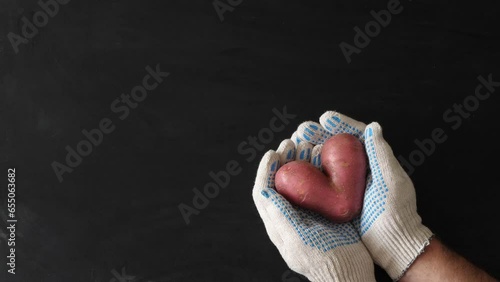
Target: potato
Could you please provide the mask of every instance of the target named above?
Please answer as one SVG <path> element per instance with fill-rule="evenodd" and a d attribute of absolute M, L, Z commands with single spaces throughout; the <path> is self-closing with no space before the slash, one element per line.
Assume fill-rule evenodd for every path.
<path fill-rule="evenodd" d="M 323 146 L 321 153 L 322 166 L 323 172 L 308 162 L 302 161 L 293 161 L 286 164 L 279 169 L 276 175 L 276 190 L 293 204 L 316 212 L 337 223 L 348 222 L 361 213 L 366 182 L 367 164 L 367 158 L 363 144 L 353 135 L 342 133 L 334 136 L 327 140 Z"/>

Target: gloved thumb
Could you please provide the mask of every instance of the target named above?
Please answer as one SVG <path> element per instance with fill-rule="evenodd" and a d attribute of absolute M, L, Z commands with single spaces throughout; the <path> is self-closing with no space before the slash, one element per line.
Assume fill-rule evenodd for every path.
<path fill-rule="evenodd" d="M 384 138 L 382 128 L 379 123 L 373 122 L 368 124 L 364 131 L 365 143 L 365 147 L 369 162 L 370 168 L 373 173 L 379 172 L 380 173 L 382 169 L 388 169 L 394 173 L 401 175 L 406 175 L 406 173 L 399 163 L 393 152 L 391 148 Z"/>

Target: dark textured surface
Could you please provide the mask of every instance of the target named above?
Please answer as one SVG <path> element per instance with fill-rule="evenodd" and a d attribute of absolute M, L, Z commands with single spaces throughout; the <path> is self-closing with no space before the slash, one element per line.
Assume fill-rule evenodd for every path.
<path fill-rule="evenodd" d="M 406 156 L 417 147 L 412 141 L 430 137 L 433 128 L 443 127 L 449 138 L 411 175 L 417 188 L 419 211 L 425 223 L 455 250 L 500 278 L 498 228 L 497 134 L 500 87 L 455 131 L 441 117 L 445 111 L 474 92 L 479 74 L 500 81 L 500 54 L 499 11 L 494 1 L 456 3 L 425 1 L 401 2 L 405 9 L 348 64 L 338 46 L 341 41 L 353 42 L 354 28 L 371 20 L 370 11 L 386 8 L 387 1 L 338 2 L 324 1 L 244 1 L 221 21 L 210 1 L 70 1 L 16 54 L 7 39 L 8 32 L 21 33 L 21 17 L 31 17 L 39 8 L 35 1 L 1 0 L 0 121 L 2 171 L 15 166 L 17 174 L 18 238 L 16 275 L 5 274 L 6 181 L 2 180 L 1 225 L 1 281 L 111 281 L 114 270 L 135 276 L 135 281 L 304 281 L 294 277 L 267 236 L 250 196 L 259 157 L 268 149 L 275 149 L 303 120 L 316 120 L 326 110 L 336 110 L 365 122 L 379 121 L 396 154 Z M 223 170 L 229 160 L 238 160 L 243 171 L 186 226 L 177 206 L 182 202 L 190 205 L 194 187 L 202 188 L 209 180 L 208 172 Z M 74 147 L 83 137 L 81 130 L 94 128 L 107 116 L 116 127 L 60 184 L 51 167 L 53 161 L 64 162 L 66 145 Z M 141 82 L 147 65 L 156 66 L 171 74 L 123 121 L 109 109 L 112 101 Z M 297 117 L 250 161 L 236 151 L 239 144 L 268 124 L 273 115 L 272 109 L 285 107 Z M 380 270 L 377 281 L 391 281 Z"/>

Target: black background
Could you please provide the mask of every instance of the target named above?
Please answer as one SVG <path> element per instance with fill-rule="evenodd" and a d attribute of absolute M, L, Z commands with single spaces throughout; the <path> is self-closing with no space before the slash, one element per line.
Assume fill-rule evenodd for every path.
<path fill-rule="evenodd" d="M 354 26 L 362 27 L 373 18 L 369 11 L 385 9 L 388 1 L 353 1 L 245 0 L 221 21 L 210 1 L 70 1 L 39 32 L 15 53 L 7 37 L 8 32 L 21 33 L 23 15 L 30 19 L 40 9 L 36 1 L 1 0 L 1 15 L 1 121 L 1 163 L 4 174 L 1 187 L 1 272 L 6 281 L 111 281 L 114 270 L 136 277 L 134 281 L 307 281 L 290 271 L 267 235 L 250 196 L 259 159 L 266 149 L 274 149 L 305 120 L 316 120 L 325 110 L 336 110 L 364 122 L 379 121 L 395 153 L 407 157 L 416 147 L 413 140 L 429 138 L 434 128 L 442 128 L 449 138 L 411 174 L 417 190 L 419 211 L 424 221 L 448 245 L 495 276 L 500 277 L 500 247 L 498 241 L 498 124 L 499 88 L 455 130 L 442 118 L 445 111 L 474 93 L 480 75 L 500 82 L 500 56 L 499 11 L 495 1 L 412 1 L 402 1 L 403 10 L 348 64 L 338 45 L 343 41 L 353 45 Z M 232 178 L 230 184 L 186 225 L 177 207 L 181 202 L 191 205 L 194 187 L 202 188 L 210 179 L 207 173 L 224 169 L 229 159 L 241 163 L 242 173 Z M 96 128 L 101 118 L 110 117 L 116 127 L 60 184 L 50 164 L 54 161 L 64 163 L 67 145 L 74 147 L 83 137 L 81 130 Z M 170 74 L 123 122 L 110 109 L 111 102 L 140 83 L 146 72 L 144 67 L 157 65 Z M 17 187 L 17 275 L 6 274 L 6 180 L 9 167 L 16 167 Z M 297 117 L 249 162 L 236 150 L 239 144 L 269 125 L 273 110 L 285 108 Z M 391 281 L 380 269 L 376 270 L 378 281 Z"/>

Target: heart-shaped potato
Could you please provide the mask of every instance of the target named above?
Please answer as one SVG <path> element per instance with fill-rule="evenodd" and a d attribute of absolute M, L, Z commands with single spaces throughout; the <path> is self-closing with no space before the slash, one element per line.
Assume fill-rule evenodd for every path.
<path fill-rule="evenodd" d="M 279 169 L 276 175 L 276 190 L 293 204 L 316 212 L 337 223 L 348 222 L 361 213 L 366 185 L 367 159 L 363 144 L 353 135 L 342 133 L 329 138 L 322 147 L 321 156 L 323 172 L 308 162 L 302 161 L 293 161 L 286 164 Z"/>

